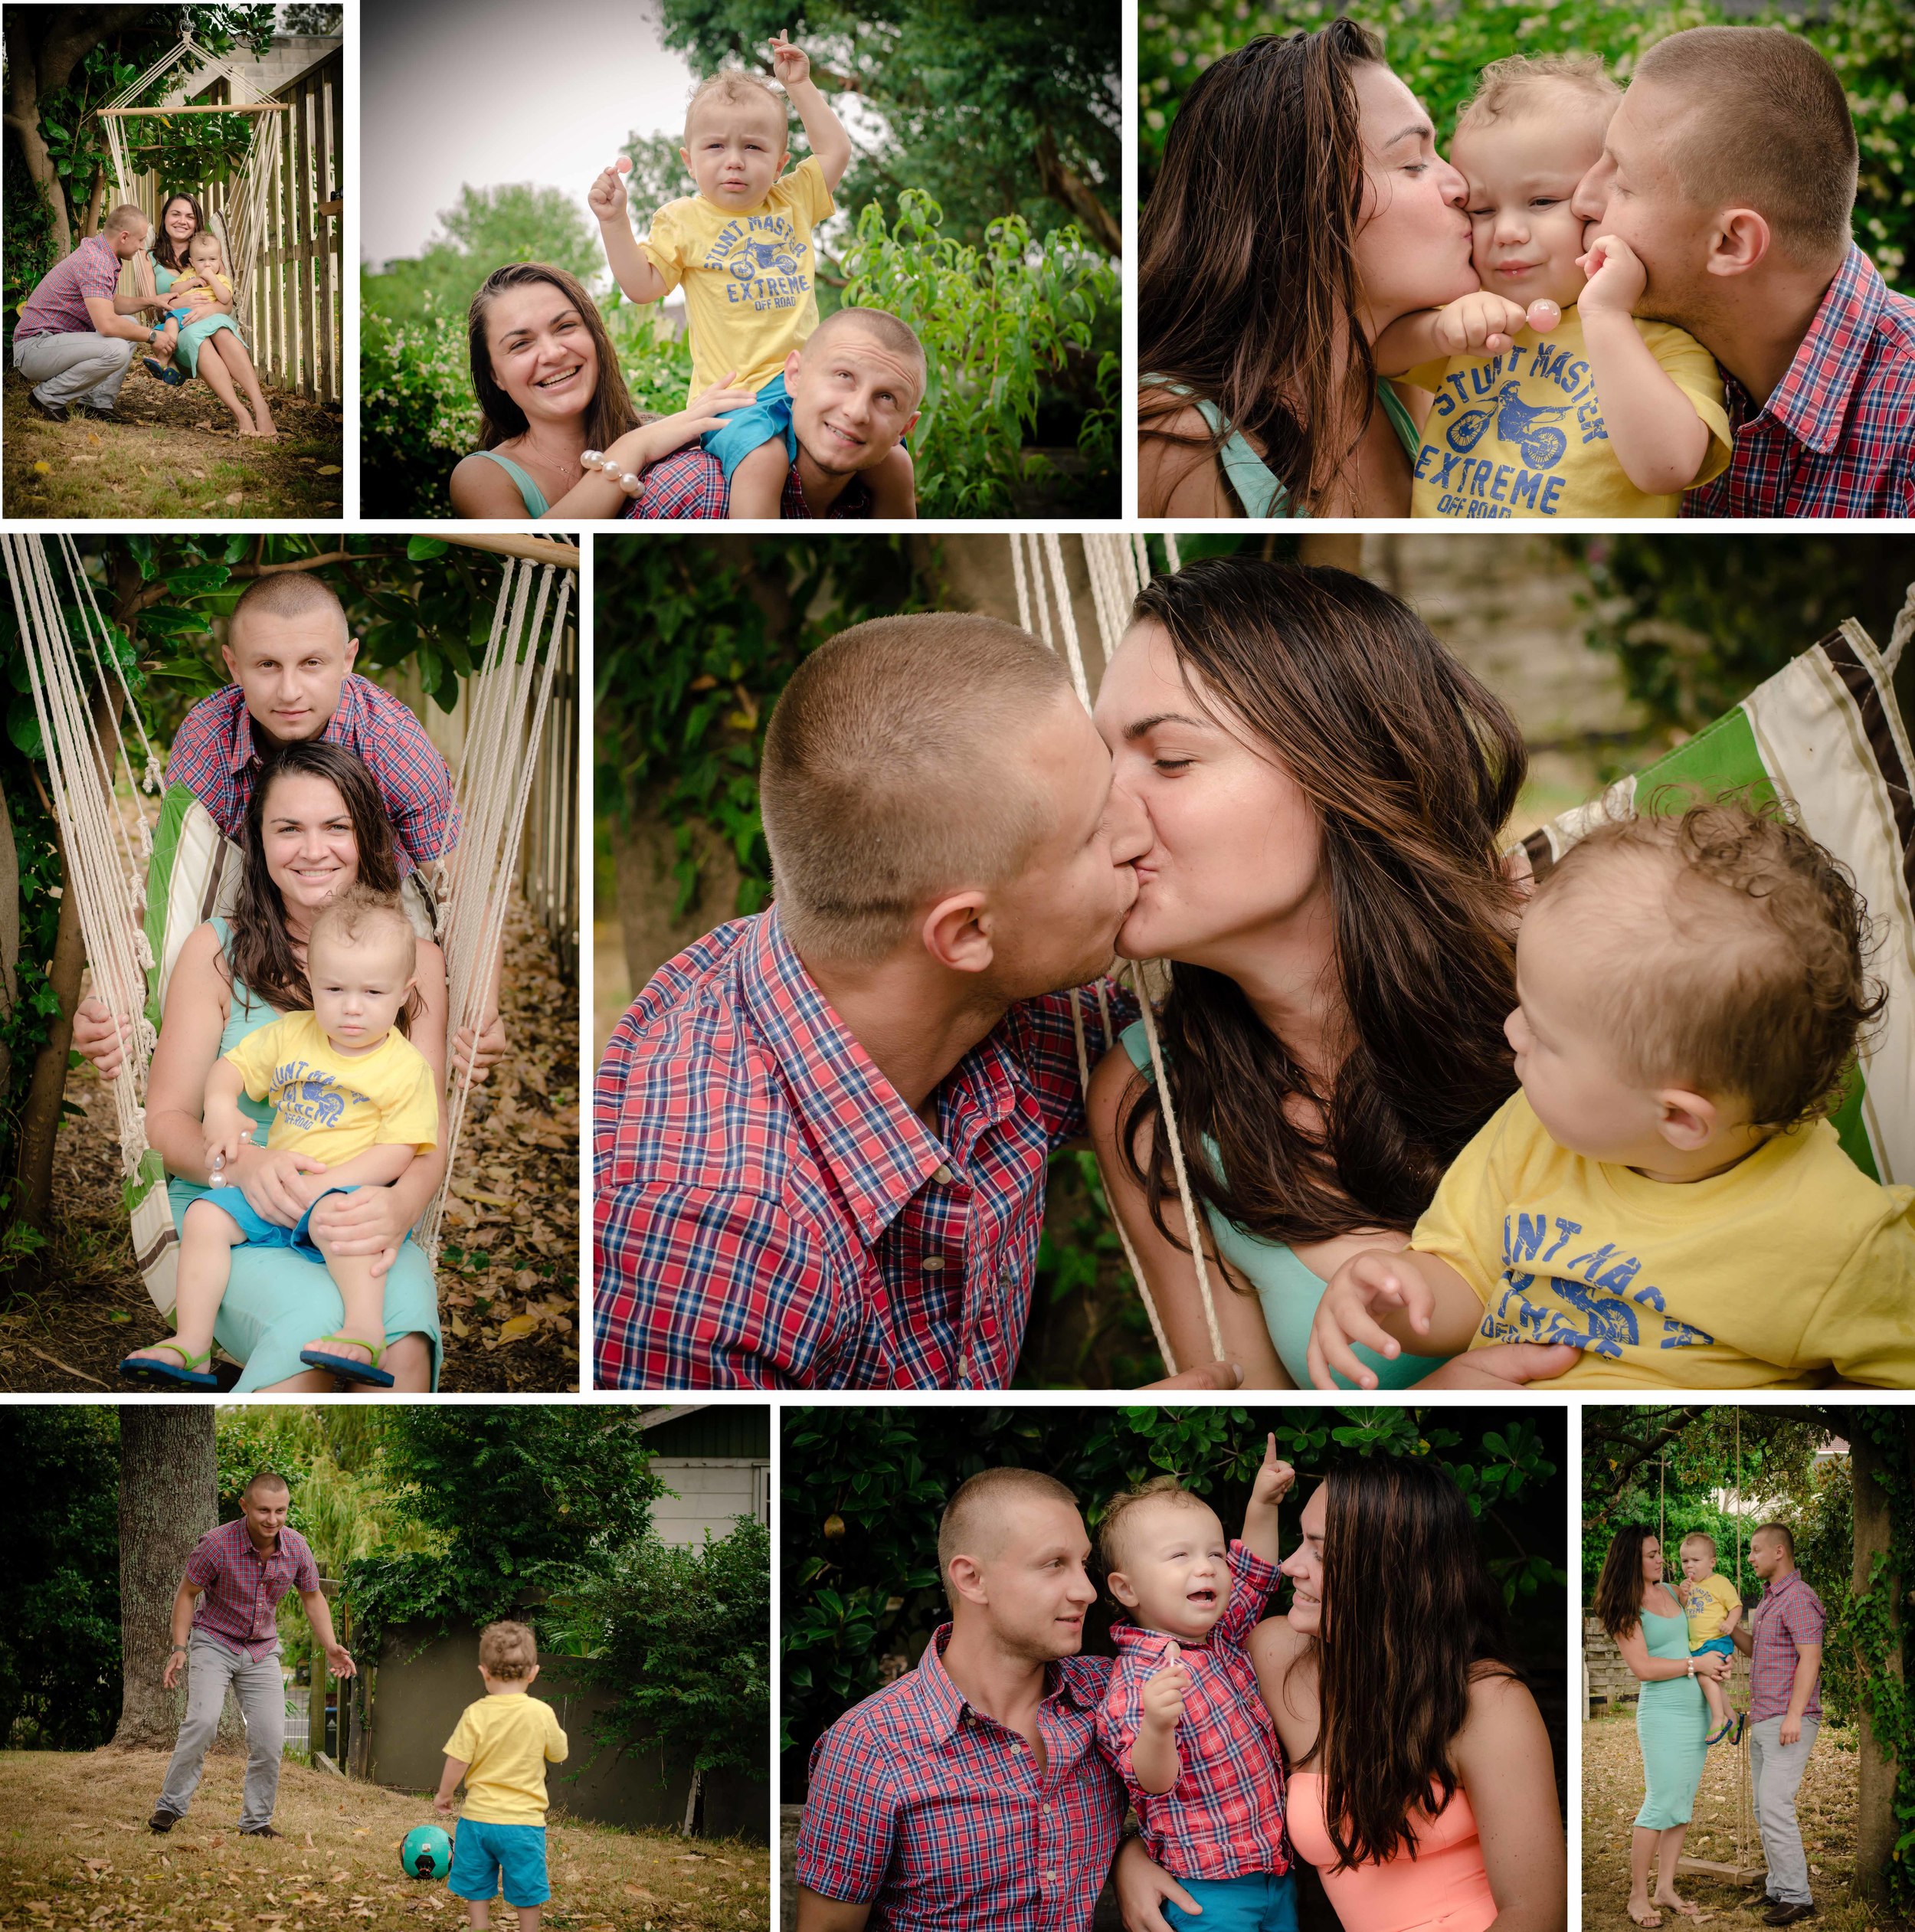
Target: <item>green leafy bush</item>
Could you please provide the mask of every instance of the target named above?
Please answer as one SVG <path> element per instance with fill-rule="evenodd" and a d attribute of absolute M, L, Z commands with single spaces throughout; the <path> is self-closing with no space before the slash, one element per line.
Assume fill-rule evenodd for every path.
<path fill-rule="evenodd" d="M 923 342 L 929 366 L 929 385 L 911 445 L 917 470 L 918 513 L 925 516 L 998 517 L 1011 513 L 1013 490 L 1039 477 L 1038 461 L 1022 448 L 1035 424 L 1045 378 L 1077 362 L 1087 367 L 1093 401 L 1085 411 L 1078 446 L 1095 472 L 1086 488 L 1107 493 L 1105 513 L 1115 513 L 1114 438 L 1118 365 L 1114 339 L 1119 293 L 1117 270 L 1069 226 L 1036 240 L 1020 216 L 992 222 L 979 249 L 943 233 L 939 206 L 919 190 L 901 194 L 895 221 L 888 227 L 879 204 L 866 204 L 840 256 L 847 274 L 842 303 L 883 309 L 909 323 Z"/>
<path fill-rule="evenodd" d="M 1523 0 L 1485 0 L 1468 6 L 1435 7 L 1427 0 L 1380 0 L 1354 8 L 1338 0 L 1285 0 L 1283 4 L 1204 5 L 1163 5 L 1147 9 L 1139 19 L 1140 195 L 1147 200 L 1162 156 L 1164 140 L 1184 90 L 1213 60 L 1259 34 L 1317 28 L 1347 11 L 1382 38 L 1389 63 L 1432 114 L 1442 144 L 1485 64 L 1508 53 L 1600 54 L 1623 81 L 1648 45 L 1674 31 L 1706 24 L 1779 25 L 1804 35 L 1825 55 L 1841 78 L 1856 124 L 1861 161 L 1854 232 L 1891 287 L 1915 288 L 1915 115 L 1909 82 L 1915 70 L 1915 12 L 1902 0 L 1827 0 L 1811 11 L 1769 6 L 1755 12 L 1717 0 L 1661 0 L 1645 8 L 1631 0 L 1580 0 L 1575 7 Z"/>

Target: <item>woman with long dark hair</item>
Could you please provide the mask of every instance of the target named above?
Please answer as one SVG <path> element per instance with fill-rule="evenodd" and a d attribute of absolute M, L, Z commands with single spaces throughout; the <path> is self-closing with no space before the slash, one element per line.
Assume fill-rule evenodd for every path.
<path fill-rule="evenodd" d="M 1522 738 L 1507 712 L 1401 602 L 1358 576 L 1223 557 L 1200 561 L 1147 585 L 1098 689 L 1095 718 L 1116 761 L 1115 783 L 1144 807 L 1153 842 L 1137 865 L 1139 895 L 1118 939 L 1123 955 L 1173 962 L 1158 1031 L 1226 1350 L 1252 1386 L 1305 1386 L 1308 1328 L 1329 1275 L 1353 1253 L 1391 1236 L 1401 1246 L 1448 1164 L 1516 1086 L 1503 1023 L 1514 1006 L 1516 901 L 1498 848 L 1526 769 Z M 1098 1066 L 1090 1088 L 1090 1119 L 1113 1200 L 1149 1279 L 1180 1368 L 1213 1354 L 1141 1024 Z M 1412 1355 L 1363 1358 L 1384 1387 L 1420 1381 L 1438 1364 Z M 1527 1373 L 1560 1373 L 1572 1355 L 1521 1356 Z"/>
<path fill-rule="evenodd" d="M 1295 1587 L 1288 1616 L 1268 1618 L 1252 1632 L 1248 1645 L 1287 1763 L 1286 1824 L 1295 1851 L 1318 1871 L 1344 1932 L 1560 1932 L 1566 1918 L 1565 1845 L 1547 1731 L 1534 1698 L 1508 1659 L 1501 1594 L 1488 1573 L 1465 1498 L 1445 1472 L 1416 1457 L 1370 1456 L 1332 1468 L 1303 1508 L 1301 1544 L 1281 1567 Z M 1148 1924 L 1164 1881 L 1136 1852 L 1127 1852 L 1118 1873 L 1128 1924 Z"/>
<path fill-rule="evenodd" d="M 1658 1536 L 1646 1525 L 1635 1523 L 1619 1529 L 1606 1558 L 1593 1608 L 1640 1685 L 1636 1722 L 1645 1771 L 1645 1796 L 1632 1832 L 1629 1914 L 1637 1925 L 1651 1928 L 1662 1924 L 1661 1907 L 1695 1917 L 1698 1910 L 1675 1892 L 1677 1868 L 1706 1754 L 1708 1714 L 1698 1676 L 1727 1677 L 1730 1660 L 1710 1653 L 1691 1655 L 1686 1613 L 1663 1581 L 1665 1563 Z M 1658 1885 L 1652 1899 L 1648 1889 L 1651 1862 L 1657 1866 Z"/>
<path fill-rule="evenodd" d="M 210 1179 L 202 1117 L 207 1077 L 218 1056 L 285 1011 L 311 1009 L 305 939 L 318 908 L 355 884 L 390 894 L 401 883 L 391 827 L 374 779 L 358 758 L 338 746 L 314 739 L 281 745 L 259 778 L 244 820 L 240 892 L 231 918 L 216 917 L 188 935 L 172 972 L 148 1081 L 146 1135 L 167 1167 L 175 1226 Z M 329 1274 L 288 1250 L 249 1245 L 233 1249 L 229 1285 L 214 1327 L 220 1349 L 246 1366 L 237 1391 L 319 1392 L 336 1386 L 331 1375 L 301 1367 L 300 1351 L 339 1325 L 344 1307 Z M 355 1218 L 370 1214 L 363 1201 L 387 1208 L 378 1236 L 386 1258 L 386 1345 L 381 1364 L 403 1392 L 434 1387 L 440 1346 L 436 1288 L 429 1265 L 407 1236 L 436 1191 L 447 1161 L 442 1118 L 440 1142 L 388 1187 L 330 1196 L 315 1210 L 315 1226 L 350 1199 Z M 309 1156 L 249 1143 L 224 1177 L 265 1218 L 290 1227 L 323 1187 Z M 437 945 L 421 938 L 417 945 L 415 996 L 402 1022 L 444 1086 L 447 1000 L 444 961 Z M 165 1368 L 178 1354 L 163 1344 L 136 1353 Z M 270 1108 L 243 1099 L 241 1109 L 263 1125 L 271 1120 Z"/>
<path fill-rule="evenodd" d="M 1256 38 L 1211 64 L 1183 98 L 1141 224 L 1139 506 L 1145 516 L 1407 515 L 1419 438 L 1416 417 L 1375 369 L 1370 345 L 1392 320 L 1476 290 L 1464 178 L 1437 153 L 1431 122 L 1364 28 L 1343 18 L 1314 33 Z"/>
<path fill-rule="evenodd" d="M 602 468 L 583 466 L 585 452 L 598 450 L 626 472 L 636 474 L 722 424 L 727 413 L 752 403 L 751 392 L 715 385 L 681 411 L 641 426 L 603 321 L 589 294 L 569 273 L 545 264 L 513 264 L 494 271 L 476 293 L 469 311 L 469 354 L 473 387 L 483 417 L 480 448 L 456 466 L 449 485 L 453 513 L 464 518 L 601 519 L 621 516 L 630 501 L 620 483 Z"/>

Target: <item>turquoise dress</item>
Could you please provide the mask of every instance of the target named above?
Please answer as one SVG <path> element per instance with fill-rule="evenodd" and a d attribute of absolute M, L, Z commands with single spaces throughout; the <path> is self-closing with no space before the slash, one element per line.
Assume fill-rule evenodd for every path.
<path fill-rule="evenodd" d="M 309 1372 L 299 1353 L 322 1335 L 336 1332 L 344 1318 L 343 1302 L 326 1269 L 287 1249 L 243 1246 L 233 1249 L 228 1287 L 215 1322 L 214 1337 L 220 1349 L 245 1367 L 234 1393 L 251 1392 Z M 437 1388 L 442 1349 L 434 1278 L 422 1252 L 408 1239 L 386 1278 L 385 1318 L 388 1343 L 410 1333 L 424 1334 L 430 1343 L 433 1387 Z M 222 1056 L 250 1033 L 281 1016 L 236 983 L 218 1049 Z M 175 1176 L 169 1176 L 167 1187 L 177 1228 L 191 1203 L 212 1190 Z M 263 1128 L 271 1124 L 273 1109 L 242 1095 L 241 1108 Z M 230 931 L 224 919 L 211 921 L 223 951 Z"/>
<path fill-rule="evenodd" d="M 1645 1772 L 1645 1796 L 1635 1824 L 1660 1831 L 1689 1822 L 1706 1754 L 1709 1712 L 1700 1685 L 1694 1677 L 1685 1676 L 1641 1682 L 1636 1722 Z M 1650 1657 L 1666 1660 L 1684 1660 L 1691 1655 L 1687 1616 L 1663 1616 L 1644 1609 L 1639 1621 Z"/>
<path fill-rule="evenodd" d="M 233 317 L 222 313 L 209 316 L 193 325 L 182 327 L 177 341 L 174 359 L 190 376 L 196 374 L 197 356 L 201 345 L 212 335 L 223 329 L 241 336 L 237 326 Z M 178 277 L 176 273 L 154 260 L 155 285 L 159 294 L 165 295 Z"/>
<path fill-rule="evenodd" d="M 1206 1202 L 1203 1210 L 1218 1254 L 1255 1288 L 1274 1348 L 1288 1374 L 1300 1389 L 1311 1387 L 1306 1354 L 1314 1318 L 1327 1284 L 1299 1259 L 1288 1245 L 1265 1240 L 1229 1221 Z M 1354 1352 L 1377 1377 L 1380 1390 L 1413 1387 L 1442 1366 L 1445 1358 L 1403 1354 L 1392 1361 L 1357 1344 Z M 1120 1040 L 1134 1064 L 1148 1078 L 1154 1078 L 1142 1023 L 1138 1020 L 1124 1029 Z M 1206 1154 L 1220 1172 L 1222 1164 L 1215 1143 L 1206 1138 Z M 1355 1386 L 1338 1376 L 1337 1385 L 1347 1389 Z"/>
<path fill-rule="evenodd" d="M 522 467 L 496 450 L 482 450 L 472 453 L 495 463 L 506 472 L 518 488 L 528 515 L 535 517 L 542 516 L 549 507 L 538 483 Z"/>

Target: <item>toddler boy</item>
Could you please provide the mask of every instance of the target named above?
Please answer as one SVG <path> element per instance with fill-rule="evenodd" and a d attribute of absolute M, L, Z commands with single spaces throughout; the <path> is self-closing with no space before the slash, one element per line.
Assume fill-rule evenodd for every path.
<path fill-rule="evenodd" d="M 1692 1532 L 1681 1540 L 1679 1554 L 1684 1578 L 1674 1592 L 1687 1616 L 1691 1655 L 1714 1654 L 1733 1658 L 1733 1633 L 1741 1616 L 1741 1600 L 1733 1585 L 1716 1571 L 1717 1547 L 1714 1539 L 1703 1532 Z M 1740 1726 L 1727 1707 L 1723 1685 L 1714 1678 L 1698 1675 L 1704 1695 L 1717 1727 L 1706 1741 L 1709 1745 L 1724 1740 L 1733 1728 L 1739 1742 Z"/>
<path fill-rule="evenodd" d="M 1111 1594 L 1134 1619 L 1112 1628 L 1118 1652 L 1096 1725 L 1099 1746 L 1124 1783 L 1151 1855 L 1190 1893 L 1203 1911 L 1200 1922 L 1167 1899 L 1161 1908 L 1172 1926 L 1202 1925 L 1205 1932 L 1295 1932 L 1298 1907 L 1282 1822 L 1284 1776 L 1280 1748 L 1245 1644 L 1278 1577 L 1278 1504 L 1295 1482 L 1292 1468 L 1277 1459 L 1272 1435 L 1246 1508 L 1241 1541 L 1228 1546 L 1215 1512 L 1170 1476 L 1112 1498 L 1098 1528 L 1099 1551 Z"/>
<path fill-rule="evenodd" d="M 394 1378 L 377 1365 L 385 1345 L 384 1278 L 372 1272 L 376 1257 L 332 1254 L 309 1232 L 312 1209 L 326 1194 L 394 1181 L 439 1138 L 438 1084 L 427 1062 L 394 1026 L 414 986 L 417 944 L 409 919 L 397 900 L 356 888 L 318 910 L 308 938 L 307 975 L 314 1006 L 254 1030 L 217 1062 L 208 1077 L 203 1119 L 213 1187 L 188 1205 L 182 1219 L 177 1276 L 175 1341 L 136 1352 L 119 1364 L 128 1379 L 172 1387 L 218 1387 L 208 1371 L 214 1322 L 230 1279 L 231 1249 L 245 1243 L 283 1246 L 327 1269 L 343 1302 L 345 1328 L 302 1351 L 300 1360 L 348 1380 L 390 1388 Z M 325 1162 L 297 1226 L 289 1228 L 264 1220 L 237 1187 L 222 1184 L 221 1170 L 252 1136 L 255 1124 L 239 1106 L 242 1094 L 275 1109 L 266 1144 L 306 1154 Z"/>
<path fill-rule="evenodd" d="M 550 1706 L 528 1695 L 538 1674 L 535 1632 L 523 1623 L 504 1620 L 488 1626 L 480 1632 L 479 1670 L 487 1695 L 466 1708 L 445 1747 L 446 1764 L 434 1805 L 442 1814 L 451 1812 L 454 1791 L 463 1779 L 466 1796 L 456 1832 L 447 1888 L 468 1904 L 468 1923 L 479 1932 L 490 1925 L 490 1901 L 502 1886 L 504 1898 L 516 1911 L 519 1932 L 538 1932 L 541 1906 L 550 1898 L 545 1847 L 545 1763 L 565 1762 L 569 1746 Z"/>
<path fill-rule="evenodd" d="M 1313 1382 L 1327 1387 L 1330 1368 L 1375 1386 L 1347 1344 L 1439 1355 L 1506 1340 L 1570 1344 L 1583 1352 L 1560 1383 L 1586 1387 L 1819 1387 L 1831 1375 L 1874 1387 L 1915 1387 L 1915 1189 L 1878 1185 L 1854 1166 L 1823 1114 L 1838 1094 L 1859 1033 L 1882 1004 L 1864 969 L 1865 909 L 1841 866 L 1779 813 L 1723 803 L 1600 825 L 1566 853 L 1539 886 L 1523 921 L 1517 951 L 1517 1008 L 1505 1024 L 1521 1087 L 1462 1152 L 1401 1254 L 1366 1250 L 1337 1271 L 1319 1306 L 1308 1354 Z"/>
<path fill-rule="evenodd" d="M 1413 473 L 1413 516 L 1458 518 L 1674 516 L 1684 491 L 1710 480 L 1727 467 L 1732 448 L 1722 380 L 1710 352 L 1678 328 L 1632 317 L 1647 280 L 1641 260 L 1617 237 L 1586 234 L 1570 201 L 1579 179 L 1599 159 L 1620 93 L 1594 57 L 1540 58 L 1513 56 L 1491 64 L 1458 123 L 1450 155 L 1468 181 L 1473 258 L 1482 290 L 1439 309 L 1400 317 L 1377 341 L 1376 368 L 1435 392 Z"/>
<path fill-rule="evenodd" d="M 817 328 L 813 231 L 833 211 L 833 194 L 851 159 L 849 138 L 810 77 L 808 57 L 781 34 L 771 42 L 774 74 L 799 113 L 812 152 L 788 174 L 786 107 L 768 84 L 745 72 L 727 69 L 703 82 L 689 105 L 682 156 L 699 192 L 660 208 L 643 244 L 635 239 L 627 215 L 623 160 L 598 176 L 588 195 L 619 289 L 634 303 L 656 303 L 683 281 L 693 365 L 692 395 L 720 384 L 754 391 L 757 401 L 702 439 L 725 471 L 732 517 L 775 519 L 796 449 L 786 365 Z M 909 517 L 915 513 L 910 457 L 901 445 L 868 475 L 876 516 Z"/>

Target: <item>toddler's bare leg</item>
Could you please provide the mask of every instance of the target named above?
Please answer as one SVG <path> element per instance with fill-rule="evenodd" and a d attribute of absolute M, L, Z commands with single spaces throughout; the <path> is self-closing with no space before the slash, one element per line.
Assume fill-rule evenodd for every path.
<path fill-rule="evenodd" d="M 541 1919 L 541 1907 L 535 1906 L 516 1907 L 518 1918 L 519 1932 L 538 1932 Z"/>
<path fill-rule="evenodd" d="M 783 490 L 791 468 L 782 438 L 763 444 L 739 462 L 731 478 L 728 513 L 732 519 L 749 518 L 774 520 L 779 518 Z"/>
<path fill-rule="evenodd" d="M 1729 1720 L 1729 1714 L 1722 1687 L 1714 1678 L 1704 1678 L 1702 1681 L 1703 1692 L 1713 1720 L 1712 1729 L 1718 1729 Z"/>
<path fill-rule="evenodd" d="M 188 1356 L 196 1357 L 212 1348 L 214 1321 L 229 1281 L 231 1249 L 246 1238 L 234 1221 L 209 1199 L 200 1199 L 189 1205 L 183 1220 L 176 1276 L 176 1342 Z M 175 1360 L 169 1347 L 150 1347 L 134 1351 L 130 1359 L 152 1358 L 172 1364 Z"/>
<path fill-rule="evenodd" d="M 477 1932 L 486 1932 L 490 1925 L 489 1903 L 477 1901 L 467 1901 L 469 1924 Z"/>
<path fill-rule="evenodd" d="M 342 1256 L 333 1253 L 329 1241 L 322 1238 L 319 1243 L 332 1280 L 341 1296 L 345 1311 L 338 1332 L 343 1336 L 361 1337 L 383 1347 L 385 1330 L 384 1308 L 385 1279 L 372 1274 L 373 1256 Z M 363 1360 L 370 1366 L 373 1360 L 368 1349 L 355 1344 L 337 1341 L 327 1343 L 327 1351 L 350 1360 Z"/>

